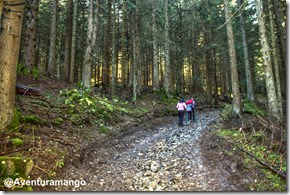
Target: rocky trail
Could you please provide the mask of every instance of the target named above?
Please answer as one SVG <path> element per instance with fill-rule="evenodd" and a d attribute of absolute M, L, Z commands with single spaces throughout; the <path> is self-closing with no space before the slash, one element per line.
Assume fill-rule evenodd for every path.
<path fill-rule="evenodd" d="M 58 187 L 53 190 L 60 191 L 66 190 L 79 191 L 234 191 L 238 190 L 236 186 L 230 182 L 230 173 L 218 166 L 208 165 L 203 157 L 201 150 L 200 139 L 204 132 L 210 130 L 210 126 L 219 120 L 219 110 L 215 109 L 209 109 L 198 112 L 197 121 L 183 127 L 178 127 L 176 122 L 177 118 L 173 117 L 161 117 L 137 126 L 118 137 L 112 138 L 101 144 L 97 143 L 92 145 L 81 154 L 76 154 L 81 161 L 77 162 L 73 158 L 71 164 L 65 166 L 63 172 L 57 177 L 64 179 L 83 179 L 87 182 L 87 186 L 82 186 L 78 188 Z"/>

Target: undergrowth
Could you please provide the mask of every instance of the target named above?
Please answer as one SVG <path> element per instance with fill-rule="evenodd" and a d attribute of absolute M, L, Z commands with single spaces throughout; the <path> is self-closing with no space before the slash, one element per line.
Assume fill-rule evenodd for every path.
<path fill-rule="evenodd" d="M 248 113 L 250 114 L 262 116 L 266 116 L 267 115 L 267 111 L 265 109 L 258 107 L 255 103 L 245 100 L 244 103 L 244 107 L 243 109 L 244 113 Z M 221 113 L 221 115 L 222 119 L 226 120 L 230 118 L 232 115 L 232 105 L 230 104 L 226 104 L 223 109 Z"/>
<path fill-rule="evenodd" d="M 283 126 L 276 125 L 267 118 L 267 111 L 250 102 L 244 102 L 244 111 L 248 114 L 248 118 L 251 128 L 242 127 L 230 128 L 226 128 L 215 131 L 217 135 L 224 138 L 235 145 L 252 154 L 265 163 L 286 174 L 287 168 L 284 143 L 282 143 L 282 138 L 273 138 L 273 132 L 276 131 L 284 132 L 285 130 Z M 257 177 L 253 183 L 248 187 L 253 191 L 286 191 L 286 180 L 273 172 L 245 153 L 244 154 L 242 166 L 246 171 L 252 172 L 252 170 L 259 169 L 263 175 L 262 177 Z M 221 116 L 224 121 L 223 124 L 228 124 L 235 119 L 231 119 L 232 105 L 227 104 L 221 112 Z M 234 150 L 238 150 L 235 146 Z"/>
<path fill-rule="evenodd" d="M 91 89 L 73 89 L 69 90 L 65 90 L 60 92 L 62 100 L 67 107 L 67 113 L 74 124 L 78 125 L 87 123 L 93 125 L 98 125 L 101 133 L 109 133 L 110 129 L 107 124 L 115 124 L 120 117 L 126 115 L 134 117 L 141 117 L 149 110 L 141 106 L 134 107 L 130 105 L 128 101 L 124 101 L 116 97 L 109 99 L 105 97 L 101 97 L 97 95 L 92 94 Z"/>

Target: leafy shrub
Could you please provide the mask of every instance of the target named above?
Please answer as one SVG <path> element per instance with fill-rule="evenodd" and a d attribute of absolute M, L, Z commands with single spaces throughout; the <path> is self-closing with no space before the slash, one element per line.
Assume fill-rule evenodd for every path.
<path fill-rule="evenodd" d="M 244 104 L 244 111 L 247 112 L 257 115 L 265 116 L 267 113 L 266 111 L 261 108 L 259 108 L 256 104 L 252 102 L 247 102 L 247 100 Z"/>
<path fill-rule="evenodd" d="M 221 113 L 221 115 L 222 119 L 226 120 L 229 119 L 229 118 L 232 113 L 232 105 L 230 104 L 226 104 L 226 105 L 223 109 Z"/>

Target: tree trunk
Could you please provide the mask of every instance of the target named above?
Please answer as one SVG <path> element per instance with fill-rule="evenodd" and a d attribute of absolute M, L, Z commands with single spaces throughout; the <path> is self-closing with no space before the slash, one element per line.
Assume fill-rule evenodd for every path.
<path fill-rule="evenodd" d="M 1 18 L 2 17 L 2 10 L 3 10 L 3 1 L 0 1 L 0 21 L 2 21 Z M 2 25 L 1 23 L 0 25 Z M 0 27 L 1 27 L 1 26 Z"/>
<path fill-rule="evenodd" d="M 48 75 L 51 79 L 52 78 L 55 76 L 56 56 L 56 39 L 57 21 L 57 12 L 58 0 L 53 0 L 52 3 L 52 8 L 51 23 L 50 40 L 49 54 L 48 71 Z"/>
<path fill-rule="evenodd" d="M 160 90 L 159 72 L 158 59 L 158 49 L 156 37 L 157 33 L 156 24 L 156 4 L 154 0 L 152 0 L 152 25 L 153 43 L 153 90 L 156 91 Z"/>
<path fill-rule="evenodd" d="M 135 17 L 136 17 L 135 25 L 136 31 L 135 29 L 135 34 L 136 38 L 135 42 L 135 74 L 137 78 L 135 81 L 137 81 L 137 96 L 141 96 L 140 95 L 142 88 L 142 67 L 141 46 L 142 48 L 141 39 L 141 0 L 136 0 L 136 13 Z"/>
<path fill-rule="evenodd" d="M 121 66 L 122 77 L 121 75 L 122 83 L 123 87 L 125 87 L 127 82 L 126 81 L 126 71 L 127 67 L 126 60 L 126 27 L 125 29 L 126 25 L 127 14 L 126 11 L 126 4 L 127 0 L 123 0 L 122 7 L 122 30 L 121 47 L 122 52 L 121 50 L 122 55 L 121 64 L 122 68 Z"/>
<path fill-rule="evenodd" d="M 273 0 L 272 2 L 274 5 L 275 24 L 276 24 L 278 32 L 277 34 L 278 40 L 277 38 L 278 44 L 278 48 L 280 56 L 281 61 L 279 65 L 280 65 L 280 74 L 282 82 L 281 83 L 282 96 L 286 97 L 287 93 L 287 85 L 286 87 L 287 79 L 287 41 L 286 22 L 286 15 L 281 9 L 281 4 L 285 4 L 284 5 L 283 7 L 287 8 L 286 3 L 284 0 L 283 2 L 281 1 Z"/>
<path fill-rule="evenodd" d="M 287 56 L 287 39 L 286 22 L 283 13 L 281 9 L 280 3 L 279 0 L 273 0 L 272 2 L 274 5 L 274 9 L 277 22 L 277 25 L 279 33 L 280 41 L 282 48 L 282 56 L 284 60 L 285 63 L 287 62 L 286 58 Z M 285 68 L 287 65 L 285 64 Z M 285 5 L 284 5 L 285 7 L 287 6 Z M 286 68 L 285 70 L 287 70 Z"/>
<path fill-rule="evenodd" d="M 232 92 L 231 77 L 231 70 L 230 72 L 231 67 L 230 66 L 232 65 L 230 65 L 228 53 L 227 53 L 225 49 L 223 53 L 223 58 L 225 66 L 224 65 L 225 69 L 226 73 L 225 72 L 226 76 L 226 95 L 229 97 L 231 97 Z"/>
<path fill-rule="evenodd" d="M 105 54 L 104 75 L 104 85 L 106 88 L 109 83 L 110 85 L 110 68 L 111 54 L 110 50 L 111 44 L 111 18 L 112 2 L 109 0 L 107 4 L 107 22 L 105 32 L 106 32 L 105 37 Z"/>
<path fill-rule="evenodd" d="M 214 84 L 214 104 L 217 105 L 218 105 L 218 87 L 217 72 L 217 62 L 216 53 L 215 49 L 212 49 L 212 55 L 213 65 L 214 71 L 212 71 Z"/>
<path fill-rule="evenodd" d="M 120 13 L 119 15 L 120 11 L 120 0 L 116 1 L 118 2 L 117 5 L 118 5 L 117 8 L 117 31 L 116 48 L 115 57 L 116 69 L 115 73 L 116 77 L 116 84 L 119 84 L 119 57 L 120 41 Z"/>
<path fill-rule="evenodd" d="M 167 96 L 169 96 L 172 91 L 170 87 L 171 72 L 170 57 L 170 52 L 169 48 L 170 46 L 169 29 L 169 24 L 168 7 L 168 0 L 165 0 L 165 11 L 164 9 L 165 15 L 165 50 L 165 65 L 164 82 L 164 86 Z"/>
<path fill-rule="evenodd" d="M 205 62 L 206 81 L 206 89 L 207 87 L 206 96 L 206 100 L 207 104 L 212 104 L 212 82 L 210 64 L 211 64 L 210 59 L 211 58 L 210 54 L 210 50 L 207 48 L 206 47 L 205 55 Z M 207 33 L 204 33 L 204 40 L 205 46 L 208 47 L 208 37 Z M 204 30 L 205 32 L 205 29 Z"/>
<path fill-rule="evenodd" d="M 232 86 L 233 102 L 233 112 L 238 115 L 241 115 L 242 113 L 242 106 L 240 94 L 240 89 L 238 72 L 236 55 L 233 30 L 232 25 L 232 23 L 229 14 L 229 9 L 228 0 L 224 0 L 225 14 L 225 18 L 227 22 L 226 25 L 229 49 L 230 60 L 231 68 L 231 82 Z"/>
<path fill-rule="evenodd" d="M 112 35 L 113 33 L 112 40 L 112 71 L 111 75 L 112 79 L 112 93 L 113 95 L 115 91 L 116 79 L 116 67 L 115 58 L 116 60 L 115 53 L 115 25 L 116 17 L 116 13 L 115 8 L 116 10 L 115 4 L 115 0 L 112 0 L 113 8 L 113 20 Z"/>
<path fill-rule="evenodd" d="M 160 82 L 161 80 L 160 84 L 162 84 L 162 88 L 164 88 L 164 74 L 162 60 L 161 48 L 159 48 L 159 53 L 158 51 L 159 55 L 159 63 L 158 61 L 159 65 L 160 79 L 161 79 Z"/>
<path fill-rule="evenodd" d="M 226 94 L 226 62 L 225 57 L 223 54 L 222 56 L 219 63 L 220 74 L 221 88 L 221 95 L 223 98 Z"/>
<path fill-rule="evenodd" d="M 25 61 L 25 65 L 28 69 L 30 73 L 34 67 L 36 67 L 36 63 L 37 43 L 37 26 L 36 22 L 38 17 L 38 14 L 39 0 L 29 0 L 27 1 L 26 12 L 26 22 L 25 27 L 26 25 L 25 31 L 24 50 Z"/>
<path fill-rule="evenodd" d="M 255 97 L 253 87 L 252 76 L 251 71 L 251 67 L 249 61 L 248 48 L 246 36 L 245 25 L 242 9 L 240 12 L 240 24 L 242 35 L 243 41 L 243 45 L 244 59 L 246 76 L 247 90 L 247 97 L 249 101 L 253 102 L 255 99 Z M 239 8 L 242 4 L 242 0 L 238 0 L 238 2 Z"/>
<path fill-rule="evenodd" d="M 199 73 L 197 69 L 198 69 L 198 66 L 196 62 L 197 62 L 196 55 L 197 57 L 196 53 L 197 47 L 197 37 L 195 29 L 195 23 L 193 23 L 194 27 L 194 29 L 192 33 L 193 39 L 192 37 L 193 41 L 192 46 L 193 44 L 193 46 L 191 50 L 191 58 L 192 74 L 192 90 L 194 94 L 198 93 L 198 87 L 199 83 L 197 79 L 198 77 L 198 73 Z"/>
<path fill-rule="evenodd" d="M 132 81 L 131 81 L 133 88 L 133 96 L 132 101 L 135 102 L 136 102 L 137 98 L 137 68 L 136 55 L 136 26 L 135 28 L 131 28 L 132 34 L 132 42 L 133 46 L 132 61 L 133 61 L 130 66 L 130 76 Z M 135 23 L 136 23 L 136 21 L 134 18 L 134 24 L 137 26 Z"/>
<path fill-rule="evenodd" d="M 97 33 L 98 17 L 98 0 L 96 0 L 95 7 L 94 9 L 94 5 L 93 0 L 90 0 L 89 3 L 89 13 L 88 22 L 87 41 L 87 47 L 85 55 L 83 73 L 83 85 L 86 87 L 91 87 L 92 66 L 91 64 L 92 60 L 92 54 L 94 46 L 95 46 Z"/>
<path fill-rule="evenodd" d="M 0 46 L 0 131 L 11 122 L 13 116 L 14 110 L 15 97 L 16 81 L 16 70 L 18 62 L 20 43 L 21 31 L 25 4 L 23 0 L 7 0 L 3 2 L 3 10 L 1 14 L 1 23 Z"/>
<path fill-rule="evenodd" d="M 77 22 L 78 4 L 78 0 L 74 0 L 73 7 L 73 16 L 72 33 L 72 38 L 71 51 L 71 55 L 70 72 L 70 83 L 71 83 L 75 82 L 74 77 L 75 79 L 75 71 L 77 71 L 76 64 L 76 34 Z"/>
<path fill-rule="evenodd" d="M 183 84 L 185 79 L 184 78 L 184 58 L 182 40 L 182 28 L 183 30 L 182 21 L 182 11 L 180 3 L 178 6 L 178 23 L 176 31 L 178 32 L 176 39 L 177 43 L 178 41 L 177 47 L 178 47 L 176 51 L 177 64 L 176 75 L 176 90 L 177 94 L 181 94 L 184 90 L 184 86 Z M 174 80 L 173 78 L 172 80 Z"/>
<path fill-rule="evenodd" d="M 269 111 L 270 115 L 277 117 L 279 116 L 278 105 L 276 90 L 273 73 L 271 61 L 271 54 L 266 34 L 266 29 L 264 16 L 263 9 L 262 0 L 256 0 L 256 7 L 258 19 L 259 28 L 260 36 L 260 40 L 262 49 L 263 57 L 263 62 L 265 66 L 265 77 L 267 94 Z"/>
<path fill-rule="evenodd" d="M 270 0 L 268 0 L 270 24 L 271 35 L 272 45 L 272 51 L 274 59 L 274 66 L 276 82 L 276 89 L 278 101 L 278 108 L 281 115 L 282 115 L 283 111 L 282 100 L 282 95 L 280 79 L 279 60 L 279 55 L 277 51 L 276 40 L 276 36 L 274 30 L 274 24 L 272 10 L 272 5 Z"/>
<path fill-rule="evenodd" d="M 63 75 L 62 80 L 66 82 L 69 82 L 70 76 L 71 57 L 71 53 L 72 35 L 72 27 L 73 9 L 73 0 L 67 0 L 67 4 L 66 7 L 67 11 L 66 22 L 66 27 L 65 46 L 65 52 L 63 68 Z"/>

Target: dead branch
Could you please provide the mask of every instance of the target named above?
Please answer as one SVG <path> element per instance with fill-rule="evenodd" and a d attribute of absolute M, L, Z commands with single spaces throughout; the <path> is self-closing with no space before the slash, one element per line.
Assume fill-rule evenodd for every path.
<path fill-rule="evenodd" d="M 263 161 L 259 158 L 250 152 L 238 146 L 237 144 L 233 143 L 225 138 L 219 137 L 223 139 L 232 145 L 236 147 L 240 150 L 248 155 L 253 158 L 262 165 L 274 173 L 278 175 L 284 179 L 288 178 L 287 177 L 286 173 L 282 172 L 283 171 L 278 170 L 272 166 L 267 163 Z"/>
<path fill-rule="evenodd" d="M 257 161 L 262 165 L 269 169 L 271 171 L 277 174 L 281 177 L 286 180 L 287 176 L 286 177 L 286 173 L 283 172 L 274 168 L 274 167 L 263 161 L 253 154 L 251 152 L 247 151 L 240 147 L 235 144 L 234 144 L 238 149 L 244 152 L 249 155 L 249 156 L 253 158 Z"/>
<path fill-rule="evenodd" d="M 42 93 L 40 89 L 35 88 L 20 84 L 17 84 L 16 86 L 16 90 L 17 94 L 23 95 L 38 96 L 42 96 Z"/>

